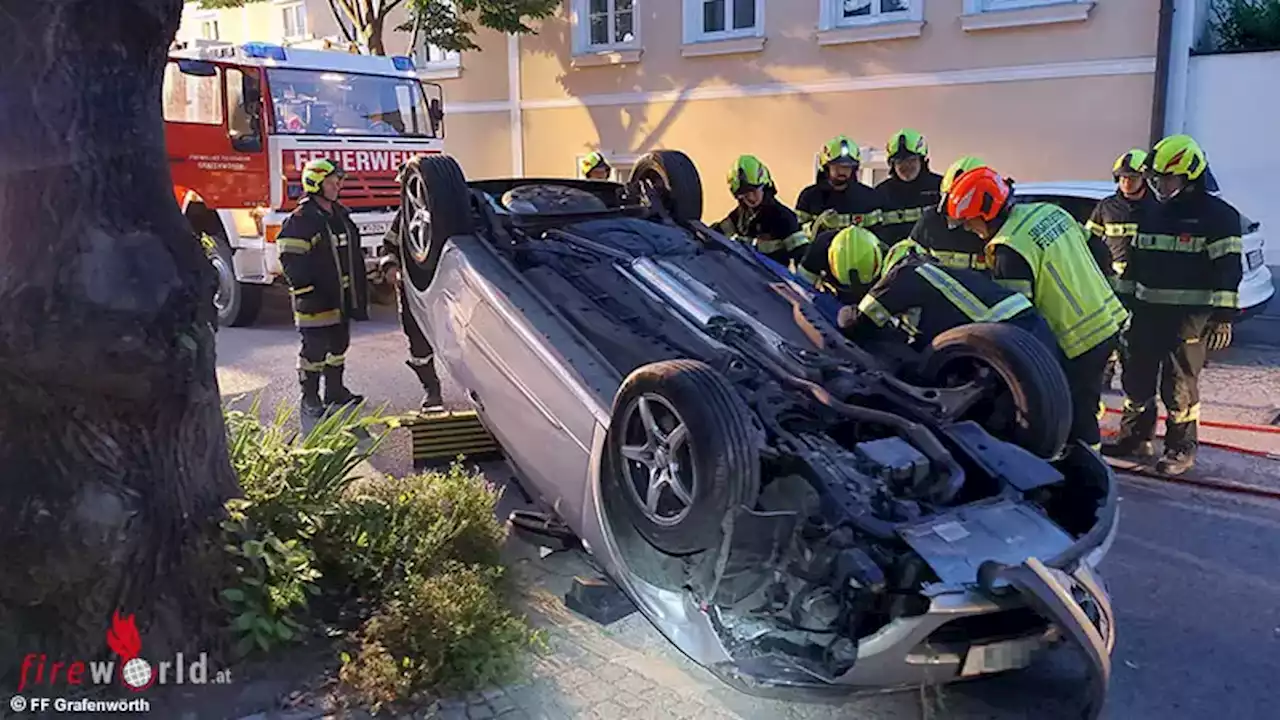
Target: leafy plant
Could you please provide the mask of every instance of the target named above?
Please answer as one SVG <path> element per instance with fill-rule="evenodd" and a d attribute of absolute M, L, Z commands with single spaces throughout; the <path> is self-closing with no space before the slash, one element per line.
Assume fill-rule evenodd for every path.
<path fill-rule="evenodd" d="M 503 589 L 503 568 L 447 564 L 431 577 L 411 577 L 405 592 L 390 602 L 365 625 L 356 654 L 344 655 L 340 677 L 363 701 L 379 704 L 402 698 L 425 689 L 439 694 L 461 693 L 508 681 L 519 672 L 524 651 L 541 642 L 541 634 L 530 629 L 524 620 L 510 611 Z"/>
<path fill-rule="evenodd" d="M 322 536 L 315 543 L 321 566 L 330 577 L 340 576 L 350 583 L 352 592 L 367 598 L 384 599 L 401 593 L 407 578 L 427 575 L 448 561 L 470 565 L 497 566 L 500 562 L 500 551 L 506 537 L 505 527 L 494 520 L 500 492 L 457 462 L 446 472 L 427 473 L 392 481 L 381 480 L 362 484 L 342 500 Z"/>
<path fill-rule="evenodd" d="M 1214 0 L 1210 25 L 1216 39 L 1218 48 L 1224 50 L 1280 50 L 1280 0 Z"/>
<path fill-rule="evenodd" d="M 246 513 L 253 503 L 243 499 L 233 499 L 227 503 L 229 517 L 221 523 L 226 539 L 225 550 L 231 555 L 238 578 L 238 585 L 222 590 L 221 596 L 232 616 L 231 630 L 237 635 L 236 652 L 243 656 L 257 649 L 270 651 L 280 644 L 298 640 L 304 628 L 298 617 L 307 610 L 308 596 L 318 594 L 320 589 L 313 583 L 321 574 L 312 567 L 313 556 L 310 551 L 296 539 L 282 541 L 269 529 L 256 528 Z"/>

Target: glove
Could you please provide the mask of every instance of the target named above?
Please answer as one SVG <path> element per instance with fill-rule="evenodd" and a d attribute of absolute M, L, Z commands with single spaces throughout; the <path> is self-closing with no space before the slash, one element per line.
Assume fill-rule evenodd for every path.
<path fill-rule="evenodd" d="M 839 311 L 837 315 L 837 324 L 840 330 L 846 330 L 854 326 L 858 317 L 857 309 L 851 305 L 844 305 Z"/>
<path fill-rule="evenodd" d="M 1206 350 L 1211 351 L 1219 351 L 1225 349 L 1230 346 L 1232 339 L 1232 323 L 1225 321 L 1217 321 L 1209 326 L 1205 335 Z"/>

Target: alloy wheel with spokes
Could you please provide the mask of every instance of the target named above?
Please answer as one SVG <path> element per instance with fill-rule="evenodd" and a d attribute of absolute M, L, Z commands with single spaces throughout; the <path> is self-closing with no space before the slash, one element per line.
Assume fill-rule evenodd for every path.
<path fill-rule="evenodd" d="M 693 506 L 696 490 L 690 451 L 688 427 L 673 406 L 659 395 L 647 393 L 633 400 L 625 415 L 623 442 L 619 452 L 626 460 L 627 487 L 649 520 L 657 525 L 672 526 L 685 520 Z"/>

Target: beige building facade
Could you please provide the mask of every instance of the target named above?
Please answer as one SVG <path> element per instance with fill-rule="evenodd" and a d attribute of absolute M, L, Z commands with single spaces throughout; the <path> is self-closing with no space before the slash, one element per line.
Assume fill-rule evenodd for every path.
<path fill-rule="evenodd" d="M 913 127 L 928 137 L 936 170 L 963 154 L 978 154 L 1007 175 L 1023 180 L 1107 179 L 1113 159 L 1127 148 L 1148 144 L 1155 86 L 1159 0 L 567 0 L 558 16 L 541 23 L 538 35 L 518 39 L 483 30 L 475 39 L 483 50 L 455 55 L 416 49 L 423 78 L 442 84 L 446 100 L 446 145 L 470 177 L 576 175 L 578 157 L 599 148 L 624 175 L 636 156 L 660 147 L 684 150 L 699 165 L 707 188 L 707 219 L 716 219 L 733 206 L 723 178 L 737 154 L 755 153 L 771 167 L 785 202 L 813 180 L 815 154 L 825 139 L 844 132 L 864 146 L 864 175 L 868 180 L 884 177 L 884 142 L 899 127 Z M 340 33 L 326 0 L 265 1 L 240 9 L 206 12 L 189 5 L 179 38 L 206 36 L 212 18 L 220 39 L 311 42 Z M 389 38 L 389 52 L 409 54 L 407 35 Z"/>

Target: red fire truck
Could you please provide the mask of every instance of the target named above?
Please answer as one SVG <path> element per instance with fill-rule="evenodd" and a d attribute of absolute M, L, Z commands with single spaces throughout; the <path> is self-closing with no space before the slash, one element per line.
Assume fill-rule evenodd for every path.
<path fill-rule="evenodd" d="M 216 303 L 220 323 L 239 327 L 255 322 L 265 289 L 283 275 L 275 242 L 282 222 L 302 196 L 301 169 L 309 160 L 323 156 L 334 160 L 348 173 L 341 200 L 353 212 L 370 274 L 376 273 L 376 252 L 399 204 L 399 189 L 394 179 L 398 167 L 411 156 L 443 152 L 442 92 L 438 85 L 420 82 L 410 58 L 373 56 L 322 50 L 305 50 L 261 43 L 239 45 L 202 42 L 195 46 L 171 48 L 163 89 L 167 144 L 175 196 L 195 229 L 211 238 L 210 257 L 220 277 Z"/>

